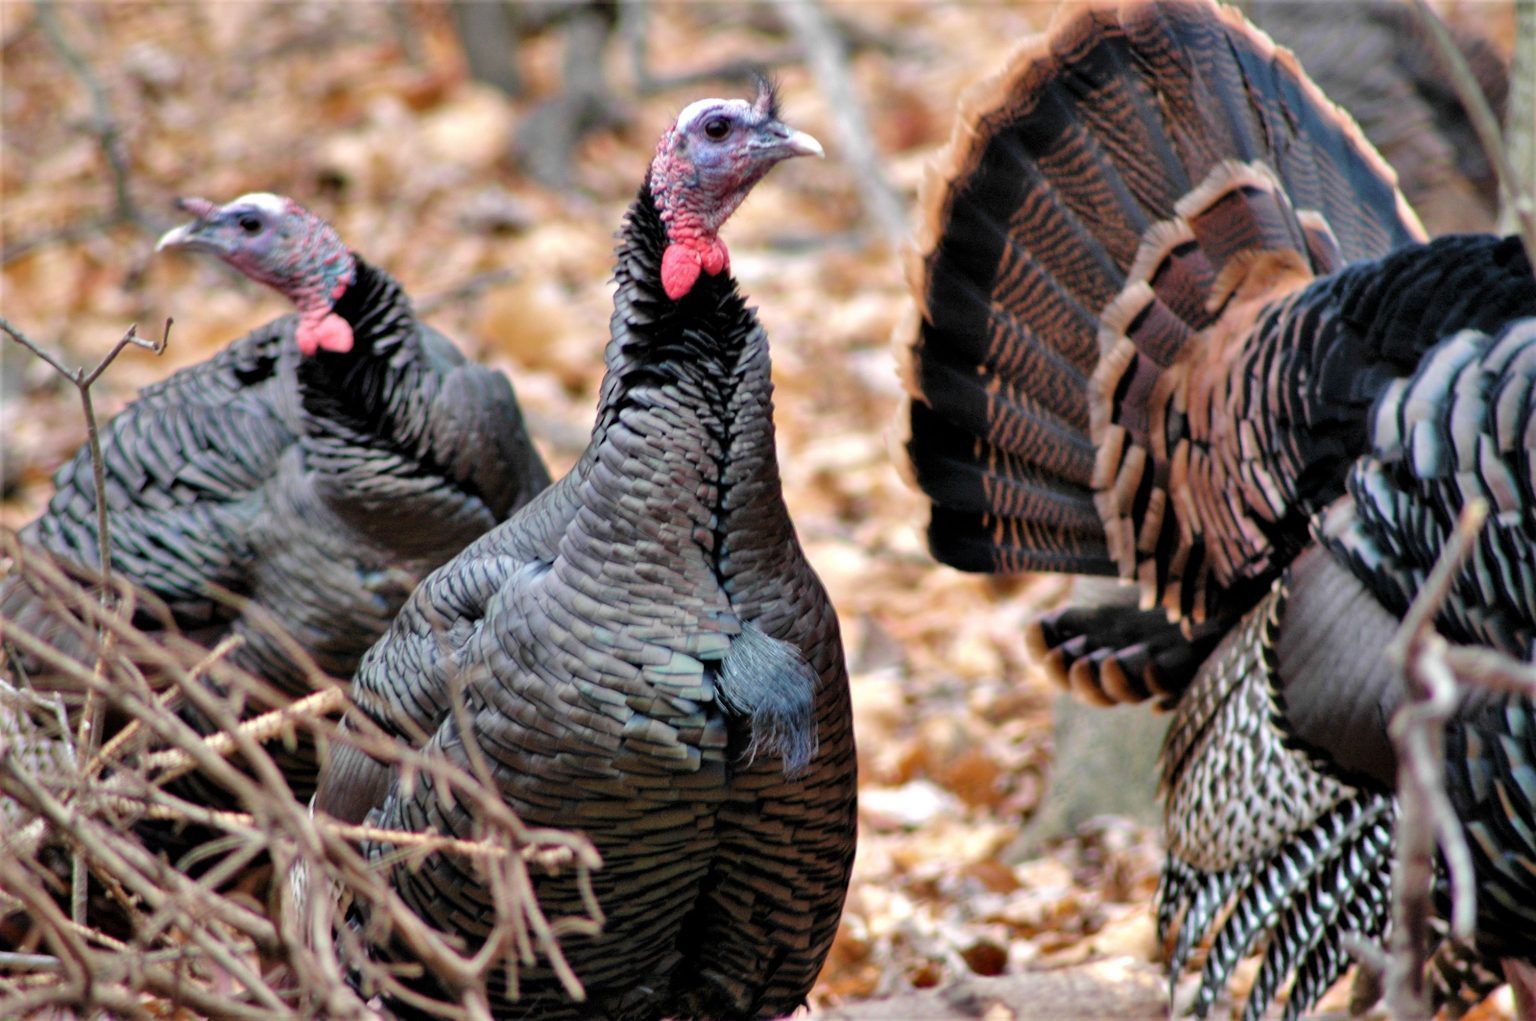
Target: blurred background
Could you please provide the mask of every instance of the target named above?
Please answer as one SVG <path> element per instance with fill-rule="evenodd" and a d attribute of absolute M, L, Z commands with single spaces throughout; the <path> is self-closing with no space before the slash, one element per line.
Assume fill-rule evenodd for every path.
<path fill-rule="evenodd" d="M 174 197 L 196 194 L 221 203 L 249 190 L 286 193 L 331 220 L 352 246 L 400 279 L 430 320 L 472 355 L 508 371 L 551 469 L 564 471 L 585 445 L 608 331 L 612 237 L 645 172 L 657 136 L 684 104 L 709 95 L 750 95 L 749 73 L 763 68 L 781 80 L 786 121 L 821 138 L 829 158 L 789 163 L 768 178 L 726 228 L 734 270 L 773 340 L 781 463 L 788 502 L 805 546 L 839 609 L 852 675 L 861 764 L 861 847 L 842 931 L 812 1003 L 826 1007 L 974 976 L 1121 958 L 1153 975 L 1158 958 L 1150 906 L 1158 869 L 1154 765 L 1161 724 L 1136 708 L 1052 717 L 1060 698 L 1026 662 L 1022 624 L 1071 591 L 1063 577 L 975 578 L 934 566 L 925 553 L 921 507 L 887 457 L 901 392 L 888 342 L 907 305 L 899 248 L 926 161 L 948 136 L 957 97 L 1051 19 L 1056 3 L 448 3 L 420 2 L 0 3 L 0 315 L 72 364 L 92 364 L 135 322 L 148 335 L 175 318 L 165 355 L 128 350 L 96 387 L 98 414 L 108 414 L 145 386 L 286 310 L 282 299 L 209 261 L 153 254 L 155 238 L 178 220 Z M 1334 97 L 1351 105 L 1413 189 L 1432 231 L 1487 228 L 1493 207 L 1486 169 L 1451 97 L 1410 86 L 1414 51 L 1396 5 L 1261 2 L 1248 5 L 1281 44 L 1292 44 Z M 8 343 L 0 353 L 0 525 L 28 522 L 51 495 L 50 474 L 85 438 L 76 396 L 44 366 Z M 1512 0 L 1444 1 L 1438 9 L 1492 69 L 1513 38 Z"/>

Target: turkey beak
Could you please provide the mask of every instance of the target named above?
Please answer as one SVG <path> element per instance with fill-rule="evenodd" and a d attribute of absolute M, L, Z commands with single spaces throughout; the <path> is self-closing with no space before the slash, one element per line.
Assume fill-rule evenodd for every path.
<path fill-rule="evenodd" d="M 801 156 L 825 157 L 824 149 L 818 140 L 806 132 L 791 129 L 779 122 L 773 122 L 763 129 L 759 144 L 764 154 L 776 159 L 782 159 Z"/>
<path fill-rule="evenodd" d="M 805 132 L 796 130 L 790 132 L 789 136 L 784 143 L 787 150 L 791 156 L 813 156 L 824 159 L 825 154 L 823 146 L 816 138 Z"/>
<path fill-rule="evenodd" d="M 189 247 L 191 243 L 191 234 L 196 224 L 183 224 L 164 233 L 157 242 L 156 251 Z"/>
<path fill-rule="evenodd" d="M 183 199 L 178 202 L 178 207 L 197 216 L 196 220 L 171 229 L 161 236 L 156 245 L 156 251 L 171 249 L 211 253 L 217 255 L 227 254 L 229 246 L 216 231 L 218 225 L 211 217 L 218 210 L 213 204 L 201 199 Z"/>
<path fill-rule="evenodd" d="M 221 244 L 218 238 L 202 232 L 208 225 L 199 220 L 173 228 L 160 237 L 156 245 L 156 250 L 161 251 L 169 249 L 211 253 L 217 255 L 227 254 L 227 246 Z"/>

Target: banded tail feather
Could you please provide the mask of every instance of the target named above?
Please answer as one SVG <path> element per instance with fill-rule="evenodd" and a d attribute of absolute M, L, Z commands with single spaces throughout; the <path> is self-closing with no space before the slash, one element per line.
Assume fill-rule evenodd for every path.
<path fill-rule="evenodd" d="M 1144 610 L 1121 606 L 1067 607 L 1038 618 L 1026 629 L 1025 642 L 1035 660 L 1042 664 L 1055 682 L 1092 704 L 1109 705 L 1155 700 L 1160 709 L 1173 709 L 1220 638 L 1219 630 L 1210 624 L 1199 625 L 1190 637 L 1160 609 Z"/>

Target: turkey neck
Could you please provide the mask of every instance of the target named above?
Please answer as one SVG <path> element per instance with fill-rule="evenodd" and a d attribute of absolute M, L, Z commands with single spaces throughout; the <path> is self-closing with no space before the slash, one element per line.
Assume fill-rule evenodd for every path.
<path fill-rule="evenodd" d="M 616 509 L 624 529 L 648 535 L 655 524 L 645 519 L 655 504 L 665 503 L 666 514 L 692 517 L 692 539 L 702 548 L 715 577 L 733 601 L 752 599 L 756 565 L 770 572 L 782 568 L 784 543 L 794 541 L 780 490 L 772 417 L 770 365 L 766 335 L 728 273 L 701 276 L 690 292 L 675 302 L 666 295 L 659 276 L 667 237 L 648 184 L 632 206 L 620 236 L 615 275 L 617 283 L 597 416 L 591 443 L 583 459 L 583 475 L 599 463 L 630 427 L 652 431 L 668 425 L 671 433 L 648 440 L 654 452 L 625 462 L 630 474 L 649 477 L 657 494 L 637 516 L 621 503 Z M 778 554 L 765 562 L 752 549 Z"/>
<path fill-rule="evenodd" d="M 421 374 L 419 327 L 409 298 L 393 278 L 353 253 L 357 279 L 335 303 L 334 312 L 352 326 L 354 337 L 352 350 L 342 353 L 323 350 L 300 361 L 298 372 L 305 408 L 319 423 L 337 423 L 368 434 L 390 433 L 421 417 L 407 414 L 402 406 L 416 391 L 412 377 Z M 403 446 L 412 447 L 416 436 L 395 437 Z"/>

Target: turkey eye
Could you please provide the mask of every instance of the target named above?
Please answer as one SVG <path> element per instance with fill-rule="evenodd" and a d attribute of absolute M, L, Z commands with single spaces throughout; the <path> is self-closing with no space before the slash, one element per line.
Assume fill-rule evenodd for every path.
<path fill-rule="evenodd" d="M 239 227 L 248 234 L 254 234 L 260 231 L 262 225 L 260 219 L 254 216 L 246 216 L 239 219 Z"/>
<path fill-rule="evenodd" d="M 713 140 L 721 140 L 729 133 L 730 125 L 726 118 L 717 117 L 706 122 L 704 126 L 705 135 Z"/>

